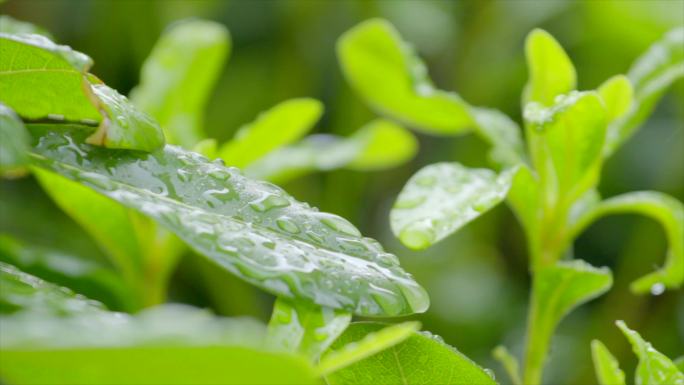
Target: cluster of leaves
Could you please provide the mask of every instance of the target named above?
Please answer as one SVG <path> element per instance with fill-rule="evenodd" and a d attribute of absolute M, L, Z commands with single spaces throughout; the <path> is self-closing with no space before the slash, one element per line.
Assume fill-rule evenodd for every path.
<path fill-rule="evenodd" d="M 517 360 L 502 347 L 496 349 L 496 356 L 502 359 L 514 382 L 532 384 L 541 383 L 543 366 L 554 329 L 566 314 L 581 304 L 606 292 L 612 286 L 612 275 L 608 268 L 595 268 L 580 260 L 573 260 L 569 250 L 573 241 L 589 224 L 607 214 L 636 213 L 653 218 L 663 226 L 670 244 L 664 267 L 633 282 L 631 288 L 636 293 L 661 293 L 666 289 L 678 289 L 684 280 L 684 204 L 671 197 L 655 191 L 634 192 L 602 200 L 597 190 L 603 162 L 623 144 L 647 118 L 662 95 L 675 80 L 684 76 L 684 28 L 673 29 L 636 61 L 627 76 L 615 75 L 593 91 L 576 91 L 576 69 L 559 43 L 547 31 L 533 30 L 526 40 L 529 79 L 522 96 L 525 146 L 518 125 L 499 111 L 469 105 L 455 93 L 436 89 L 428 78 L 426 68 L 409 44 L 403 41 L 392 25 L 383 20 L 369 20 L 350 30 L 339 41 L 338 52 L 341 65 L 350 84 L 376 112 L 427 134 L 446 136 L 474 132 L 491 145 L 490 159 L 499 171 L 468 168 L 456 162 L 432 164 L 420 170 L 409 180 L 397 199 L 391 213 L 391 226 L 396 236 L 410 249 L 424 249 L 441 240 L 504 200 L 508 202 L 525 230 L 530 254 L 530 268 L 533 278 L 524 373 L 520 379 Z M 643 383 L 668 383 L 653 373 L 653 381 Z"/>
<path fill-rule="evenodd" d="M 419 325 L 413 322 L 388 326 L 375 322 L 349 324 L 353 314 L 368 317 L 390 317 L 426 311 L 429 302 L 426 292 L 400 267 L 397 258 L 344 219 L 297 201 L 275 184 L 253 179 L 253 175 L 280 181 L 311 171 L 345 167 L 361 170 L 381 169 L 403 163 L 417 151 L 414 135 L 390 120 L 375 119 L 349 138 L 313 135 L 297 142 L 314 125 L 323 111 L 320 103 L 309 98 L 284 101 L 240 129 L 235 139 L 220 146 L 202 133 L 202 113 L 212 85 L 229 51 L 229 34 L 222 25 L 196 20 L 173 24 L 161 38 L 143 67 L 140 84 L 127 99 L 89 72 L 93 62 L 88 56 L 53 42 L 42 29 L 3 16 L 0 37 L 0 146 L 2 174 L 14 177 L 32 174 L 51 198 L 93 238 L 109 258 L 115 272 L 95 261 L 87 261 L 29 245 L 8 236 L 0 236 L 0 348 L 3 358 L 0 378 L 10 383 L 58 383 L 62 384 L 135 383 L 318 383 L 323 376 L 330 383 L 364 382 L 374 378 L 399 379 L 403 382 L 494 383 L 493 376 L 435 336 L 418 332 Z M 209 260 L 215 270 L 223 270 L 278 297 L 268 327 L 252 319 L 226 319 L 186 306 L 164 305 L 169 276 L 188 248 Z M 120 307 L 135 314 L 110 311 L 102 304 L 46 279 L 78 289 L 92 284 L 117 297 Z M 415 365 L 426 360 L 440 362 L 438 367 Z"/>

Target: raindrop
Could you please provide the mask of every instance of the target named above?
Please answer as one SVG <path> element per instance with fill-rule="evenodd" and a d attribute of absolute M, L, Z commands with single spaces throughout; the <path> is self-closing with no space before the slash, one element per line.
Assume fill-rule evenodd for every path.
<path fill-rule="evenodd" d="M 419 206 L 425 202 L 426 198 L 425 196 L 417 196 L 419 197 L 405 198 L 401 198 L 394 204 L 394 208 L 399 209 L 411 209 Z"/>
<path fill-rule="evenodd" d="M 348 235 L 355 236 L 361 236 L 360 231 L 356 227 L 346 220 L 338 216 L 324 213 L 321 213 L 317 215 L 320 219 L 322 223 L 331 229 Z"/>
<path fill-rule="evenodd" d="M 415 183 L 420 186 L 427 187 L 433 187 L 436 182 L 436 178 L 433 176 L 428 175 L 424 176 L 420 176 L 416 178 Z"/>
<path fill-rule="evenodd" d="M 289 206 L 290 202 L 286 198 L 276 195 L 269 194 L 264 197 L 249 203 L 250 207 L 256 211 L 261 212 L 265 212 L 275 208 L 280 208 Z"/>
<path fill-rule="evenodd" d="M 287 218 L 283 217 L 276 220 L 276 224 L 280 229 L 289 233 L 296 234 L 300 232 L 300 230 L 296 223 Z"/>
<path fill-rule="evenodd" d="M 650 291 L 652 295 L 657 296 L 663 294 L 665 290 L 665 286 L 663 283 L 659 282 L 651 286 Z"/>

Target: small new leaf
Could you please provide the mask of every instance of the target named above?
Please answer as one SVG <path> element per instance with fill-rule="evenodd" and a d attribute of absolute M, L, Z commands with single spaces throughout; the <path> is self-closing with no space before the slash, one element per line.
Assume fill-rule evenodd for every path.
<path fill-rule="evenodd" d="M 530 102 L 536 102 L 546 106 L 553 105 L 557 96 L 569 93 L 576 89 L 576 71 L 570 59 L 560 44 L 546 31 L 539 29 L 535 29 L 526 37 L 525 50 L 529 72 L 529 80 L 525 88 L 523 96 L 523 106 Z"/>
<path fill-rule="evenodd" d="M 619 367 L 619 363 L 605 346 L 605 345 L 598 340 L 593 340 L 591 343 L 591 349 L 592 357 L 596 373 L 597 379 L 600 385 L 625 385 L 625 374 Z"/>
<path fill-rule="evenodd" d="M 606 109 L 606 116 L 608 121 L 611 122 L 621 117 L 628 112 L 632 105 L 634 96 L 634 91 L 631 83 L 629 79 L 623 75 L 617 75 L 607 80 L 597 89 L 604 102 Z"/>
<path fill-rule="evenodd" d="M 390 219 L 393 232 L 407 247 L 414 249 L 424 249 L 441 240 L 501 202 L 506 197 L 515 173 L 515 168 L 505 171 L 499 175 L 488 169 L 469 169 L 457 163 L 437 163 L 425 167 L 412 176 L 399 195 L 390 214 Z"/>

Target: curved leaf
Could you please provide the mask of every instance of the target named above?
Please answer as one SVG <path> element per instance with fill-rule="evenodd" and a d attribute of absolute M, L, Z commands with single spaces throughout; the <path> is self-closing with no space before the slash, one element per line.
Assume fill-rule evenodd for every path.
<path fill-rule="evenodd" d="M 40 313 L 41 317 L 49 314 L 59 316 L 100 311 L 105 308 L 98 302 L 93 301 L 74 293 L 68 289 L 57 286 L 25 273 L 11 265 L 0 261 L 0 310 L 0 314 L 13 313 L 24 310 Z M 0 338 L 0 343 L 4 344 L 14 338 L 14 334 L 9 332 L 10 328 L 3 319 L 1 333 L 9 333 Z"/>
<path fill-rule="evenodd" d="M 26 166 L 28 162 L 28 152 L 30 144 L 30 137 L 23 123 L 13 111 L 2 103 L 0 103 L 0 173 L 4 174 Z"/>
<path fill-rule="evenodd" d="M 606 347 L 604 344 L 597 340 L 593 340 L 591 343 L 591 347 L 592 357 L 598 381 L 600 385 L 625 385 L 625 374 L 619 367 L 619 363 Z"/>
<path fill-rule="evenodd" d="M 437 163 L 425 167 L 412 176 L 399 195 L 390 214 L 392 230 L 404 245 L 413 249 L 424 249 L 439 241 L 498 204 L 505 198 L 516 170 L 508 170 L 499 175 L 488 169 L 469 169 L 457 163 Z"/>
<path fill-rule="evenodd" d="M 547 31 L 536 29 L 528 34 L 525 45 L 525 50 L 529 72 L 529 81 L 525 88 L 523 98 L 523 106 L 530 102 L 536 102 L 546 106 L 554 105 L 556 96 L 566 94 L 576 89 L 576 71 L 570 59 L 560 44 Z"/>
<path fill-rule="evenodd" d="M 351 314 L 342 311 L 329 308 L 323 308 L 278 298 L 275 303 L 272 316 L 268 328 L 268 339 L 271 346 L 282 348 L 286 351 L 294 352 L 299 351 L 314 361 L 320 356 L 347 327 L 351 320 Z"/>
<path fill-rule="evenodd" d="M 580 260 L 563 261 L 551 266 L 543 267 L 535 271 L 531 299 L 531 306 L 528 327 L 528 343 L 526 348 L 525 363 L 526 370 L 524 374 L 523 383 L 541 383 L 541 369 L 546 359 L 552 336 L 557 325 L 565 315 L 575 308 L 607 291 L 612 285 L 612 276 L 608 268 L 596 268 Z"/>
<path fill-rule="evenodd" d="M 597 90 L 605 103 L 607 115 L 607 120 L 611 122 L 623 116 L 628 112 L 633 103 L 634 91 L 631 83 L 629 79 L 623 75 L 616 75 L 605 81 Z"/>
<path fill-rule="evenodd" d="M 270 152 L 280 147 L 299 139 L 311 129 L 320 118 L 323 112 L 323 104 L 317 100 L 308 98 L 286 100 L 260 114 L 255 121 L 240 128 L 234 139 L 224 144 L 218 152 L 218 157 L 222 158 L 228 164 L 242 169 Z"/>
<path fill-rule="evenodd" d="M 403 341 L 409 337 L 420 329 L 420 323 L 411 321 L 385 327 L 377 331 L 369 332 L 360 340 L 348 343 L 335 350 L 330 350 L 321 361 L 318 370 L 322 375 L 328 375 L 382 351 Z"/>
<path fill-rule="evenodd" d="M 414 136 L 406 129 L 389 121 L 381 119 L 377 119 L 365 125 L 349 137 L 345 138 L 325 134 L 311 135 L 298 143 L 275 151 L 256 161 L 245 169 L 245 173 L 254 178 L 265 179 L 275 182 L 283 182 L 313 171 L 327 171 L 339 168 L 347 168 L 357 170 L 376 170 L 393 167 L 406 162 L 414 156 L 417 151 L 418 144 Z"/>
<path fill-rule="evenodd" d="M 684 384 L 684 375 L 670 359 L 658 351 L 648 342 L 644 341 L 642 337 L 635 331 L 629 329 L 623 321 L 617 321 L 616 323 L 630 342 L 634 352 L 639 359 L 635 374 L 635 385 L 680 385 Z"/>
<path fill-rule="evenodd" d="M 605 215 L 628 213 L 635 213 L 651 217 L 662 225 L 666 233 L 669 246 L 666 263 L 662 268 L 636 280 L 631 285 L 632 290 L 638 293 L 651 292 L 658 295 L 666 288 L 674 289 L 679 288 L 684 280 L 684 204 L 666 194 L 650 191 L 628 193 L 610 198 L 594 205 L 585 211 L 584 215 L 580 216 L 573 225 L 571 231 L 571 237 L 574 237 L 590 224 Z"/>
<path fill-rule="evenodd" d="M 611 124 L 608 130 L 604 152 L 604 156 L 609 156 L 627 140 L 650 115 L 657 103 L 672 83 L 684 76 L 684 26 L 670 31 L 662 39 L 651 46 L 633 65 L 628 74 L 628 78 L 634 86 L 634 103 L 625 116 Z"/>
<path fill-rule="evenodd" d="M 170 143 L 181 145 L 186 148 L 191 148 L 203 138 L 203 114 L 212 89 L 230 52 L 231 42 L 228 30 L 221 24 L 209 21 L 192 19 L 174 23 L 161 36 L 141 69 L 140 83 L 130 94 L 132 103 L 155 118 L 163 129 Z"/>
<path fill-rule="evenodd" d="M 509 352 L 505 347 L 500 345 L 495 348 L 492 353 L 493 357 L 501 363 L 509 376 L 511 382 L 515 385 L 521 385 L 522 381 L 520 377 L 520 366 L 518 361 L 516 357 Z"/>
<path fill-rule="evenodd" d="M 503 113 L 497 110 L 478 107 L 471 107 L 471 111 L 477 123 L 475 129 L 479 136 L 489 143 L 492 147 L 489 153 L 489 157 L 495 164 L 510 167 L 516 166 L 522 164 L 525 160 L 525 151 L 520 128 L 513 120 Z"/>
<path fill-rule="evenodd" d="M 152 119 L 133 108 L 124 97 L 87 73 L 93 62 L 89 57 L 66 46 L 58 45 L 43 36 L 27 34 L 17 35 L 0 33 L 0 98 L 22 118 L 32 120 L 49 120 L 78 122 L 89 125 L 99 124 L 97 131 L 88 139 L 89 143 L 115 148 L 123 148 L 150 151 L 163 146 L 164 140 L 160 127 Z M 92 131 L 92 127 L 82 126 L 86 131 Z"/>
<path fill-rule="evenodd" d="M 575 200 L 598 182 L 600 167 L 602 160 L 601 153 L 606 133 L 606 111 L 602 100 L 596 92 L 574 92 L 559 98 L 551 108 L 544 108 L 540 103 L 529 103 L 525 110 L 525 118 L 528 123 L 527 130 L 528 146 L 534 167 L 539 175 L 547 205 L 552 206 L 560 201 L 571 202 Z"/>
<path fill-rule="evenodd" d="M 74 138 L 79 132 L 58 135 L 40 126 L 36 126 L 40 139 L 32 154 L 34 165 L 60 173 L 152 218 L 173 232 L 199 253 L 241 278 L 279 296 L 304 299 L 322 306 L 345 309 L 361 315 L 397 315 L 424 311 L 428 305 L 427 293 L 398 265 L 396 257 L 384 251 L 376 241 L 362 237 L 357 229 L 347 221 L 335 215 L 320 212 L 295 200 L 277 186 L 244 178 L 237 169 L 224 167 L 220 162 L 210 162 L 202 156 L 171 146 L 150 154 L 110 150 L 79 144 Z"/>
<path fill-rule="evenodd" d="M 341 67 L 349 83 L 372 107 L 382 113 L 410 126 L 432 134 L 457 134 L 469 131 L 475 122 L 468 111 L 468 106 L 458 95 L 435 89 L 427 77 L 427 71 L 424 65 L 408 44 L 402 41 L 400 35 L 389 22 L 381 19 L 371 19 L 361 23 L 345 33 L 338 39 L 337 52 Z"/>
<path fill-rule="evenodd" d="M 326 377 L 330 384 L 410 384 L 416 383 L 427 384 L 497 384 L 490 374 L 452 347 L 447 345 L 437 336 L 425 333 L 413 332 L 409 338 L 347 367 L 336 371 Z M 333 345 L 331 355 L 348 344 L 352 343 L 365 344 L 364 338 L 370 333 L 377 332 L 382 333 L 383 324 L 371 323 L 357 323 L 351 325 L 345 332 Z"/>

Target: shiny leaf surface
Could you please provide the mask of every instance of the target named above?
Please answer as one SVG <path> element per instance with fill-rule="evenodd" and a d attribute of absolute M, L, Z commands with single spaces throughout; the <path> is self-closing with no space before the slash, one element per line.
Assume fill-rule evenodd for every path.
<path fill-rule="evenodd" d="M 525 88 L 523 96 L 523 106 L 530 102 L 536 102 L 546 106 L 553 105 L 557 96 L 569 93 L 576 89 L 576 71 L 570 59 L 560 44 L 546 31 L 539 29 L 535 29 L 526 37 L 525 50 L 529 74 L 529 80 Z"/>
<path fill-rule="evenodd" d="M 424 249 L 453 233 L 461 227 L 495 206 L 505 198 L 515 172 L 514 170 L 505 171 L 500 176 L 488 169 L 469 169 L 457 163 L 437 163 L 425 167 L 412 176 L 399 195 L 390 214 L 390 219 L 393 232 L 408 247 L 415 249 Z"/>
<path fill-rule="evenodd" d="M 21 119 L 8 107 L 0 102 L 0 173 L 10 172 L 19 168 L 26 166 L 28 162 L 28 153 L 30 142 L 30 137 Z"/>
<path fill-rule="evenodd" d="M 283 297 L 304 299 L 322 306 L 345 309 L 361 315 L 398 315 L 424 311 L 428 305 L 427 293 L 399 266 L 395 256 L 385 252 L 375 240 L 362 237 L 354 226 L 340 217 L 320 212 L 295 200 L 277 186 L 244 178 L 237 169 L 224 167 L 220 162 L 211 162 L 199 155 L 171 146 L 150 154 L 103 149 L 82 144 L 71 135 L 54 133 L 44 126 L 33 126 L 39 138 L 33 152 L 33 161 L 35 165 L 61 174 L 148 216 L 172 231 L 196 251 L 237 276 L 265 290 Z M 79 135 L 78 129 L 71 134 Z"/>
<path fill-rule="evenodd" d="M 631 344 L 634 352 L 639 359 L 635 374 L 635 385 L 680 385 L 684 384 L 684 375 L 670 359 L 658 351 L 648 342 L 643 339 L 636 331 L 629 329 L 623 321 L 617 321 L 616 324 L 627 338 Z"/>

